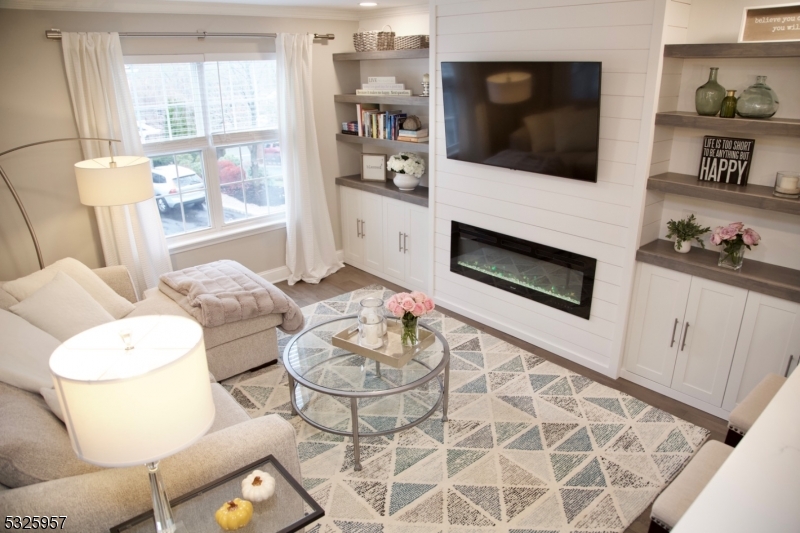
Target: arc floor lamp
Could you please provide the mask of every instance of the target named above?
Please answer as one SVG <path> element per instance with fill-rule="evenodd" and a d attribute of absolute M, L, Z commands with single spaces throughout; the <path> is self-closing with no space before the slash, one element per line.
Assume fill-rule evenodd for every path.
<path fill-rule="evenodd" d="M 115 206 L 137 203 L 154 197 L 149 159 L 145 157 L 131 156 L 113 156 L 89 159 L 75 164 L 75 171 L 80 200 L 83 205 L 92 206 Z M 29 216 L 20 197 L 3 168 L 0 165 L 0 173 L 21 212 L 34 245 L 40 269 L 44 269 L 44 262 L 38 239 Z M 113 155 L 112 142 L 122 142 L 117 139 L 77 137 L 42 141 L 24 145 L 0 152 L 0 158 L 9 153 L 34 146 L 67 141 L 107 141 Z"/>

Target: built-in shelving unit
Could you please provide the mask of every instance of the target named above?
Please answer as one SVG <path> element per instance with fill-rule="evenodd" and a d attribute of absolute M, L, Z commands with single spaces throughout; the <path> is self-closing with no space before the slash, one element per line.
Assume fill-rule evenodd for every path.
<path fill-rule="evenodd" d="M 384 96 L 364 95 L 342 94 L 340 95 L 334 95 L 334 101 L 341 103 L 351 103 L 355 104 L 360 103 L 386 104 L 399 105 L 413 105 L 428 106 L 431 98 L 420 96 Z"/>
<path fill-rule="evenodd" d="M 363 181 L 360 175 L 349 175 L 335 178 L 336 184 L 342 186 L 360 190 L 424 207 L 428 207 L 429 203 L 429 193 L 427 187 L 417 187 L 411 191 L 402 191 L 394 185 L 392 181 Z"/>
<path fill-rule="evenodd" d="M 717 131 L 755 135 L 766 135 L 800 137 L 800 120 L 796 119 L 775 118 L 765 119 L 726 118 L 703 116 L 699 115 L 694 112 L 675 111 L 657 113 L 655 123 L 657 125 L 716 130 Z"/>
<path fill-rule="evenodd" d="M 638 261 L 678 271 L 760 293 L 795 302 L 800 302 L 800 271 L 757 261 L 746 258 L 740 272 L 717 266 L 719 252 L 694 247 L 687 255 L 675 252 L 673 242 L 660 239 L 642 246 L 637 252 L 636 259 Z"/>
<path fill-rule="evenodd" d="M 664 57 L 681 58 L 755 58 L 800 57 L 800 42 L 770 42 L 768 43 L 723 43 L 701 44 L 681 44 L 665 45 L 664 50 Z"/>
<path fill-rule="evenodd" d="M 429 148 L 428 143 L 417 143 L 400 141 L 357 136 L 339 133 L 336 137 L 337 141 L 355 144 L 382 146 L 387 148 L 409 152 L 424 153 L 429 153 Z"/>
<path fill-rule="evenodd" d="M 698 176 L 668 172 L 648 178 L 647 189 L 667 193 L 693 197 L 719 202 L 787 213 L 796 215 L 800 215 L 800 200 L 779 198 L 773 195 L 773 187 L 754 185 L 740 186 L 733 184 L 699 181 Z"/>
<path fill-rule="evenodd" d="M 333 54 L 333 61 L 350 61 L 373 60 L 400 59 L 412 59 L 429 58 L 429 49 L 416 49 L 414 50 L 401 50 L 379 51 L 364 52 L 338 53 Z"/>

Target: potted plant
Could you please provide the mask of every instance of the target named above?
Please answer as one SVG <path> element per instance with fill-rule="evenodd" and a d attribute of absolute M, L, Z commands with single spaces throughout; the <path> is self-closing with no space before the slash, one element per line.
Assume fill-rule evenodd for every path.
<path fill-rule="evenodd" d="M 718 262 L 718 266 L 735 270 L 741 269 L 743 262 L 745 248 L 750 251 L 752 246 L 757 246 L 761 239 L 760 235 L 751 228 L 745 228 L 743 222 L 734 222 L 725 227 L 720 226 L 715 229 L 711 237 L 711 242 L 716 245 L 722 245 L 723 249 L 720 252 L 720 256 Z"/>
<path fill-rule="evenodd" d="M 706 248 L 704 242 L 700 237 L 706 233 L 711 231 L 710 227 L 703 227 L 697 224 L 694 214 L 690 214 L 688 217 L 677 221 L 669 220 L 667 226 L 669 231 L 666 236 L 668 238 L 676 237 L 674 248 L 678 253 L 688 253 L 691 248 L 691 241 L 695 240 L 702 248 Z"/>
<path fill-rule="evenodd" d="M 419 183 L 421 177 L 425 171 L 425 162 L 421 157 L 416 154 L 405 152 L 396 155 L 392 155 L 387 162 L 387 169 L 396 173 L 393 182 L 400 190 L 407 191 L 413 190 Z"/>

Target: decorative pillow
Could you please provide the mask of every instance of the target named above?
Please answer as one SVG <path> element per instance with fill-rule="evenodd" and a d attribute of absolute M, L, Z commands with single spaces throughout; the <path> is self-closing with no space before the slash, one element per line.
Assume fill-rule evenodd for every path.
<path fill-rule="evenodd" d="M 59 346 L 60 342 L 54 337 L 31 324 L 22 318 L 8 311 L 0 310 L 0 336 L 2 340 L 0 344 L 0 381 L 19 388 L 36 393 L 43 387 L 52 387 L 53 384 L 49 368 L 49 359 L 53 351 Z"/>
<path fill-rule="evenodd" d="M 8 308 L 17 303 L 20 303 L 12 295 L 0 287 L 0 309 L 4 310 L 8 310 Z"/>
<path fill-rule="evenodd" d="M 94 300 L 91 295 L 69 276 L 62 272 L 58 272 L 53 280 L 19 303 L 11 307 L 10 311 L 50 334 L 62 342 L 83 331 L 105 323 L 114 321 L 113 317 Z"/>
<path fill-rule="evenodd" d="M 3 427 L 0 433 L 0 484 L 13 488 L 96 471 L 102 469 L 80 460 L 73 451 L 66 428 L 49 410 L 42 399 L 36 395 L 0 383 L 0 418 L 3 422 Z"/>
<path fill-rule="evenodd" d="M 55 262 L 44 269 L 19 279 L 6 283 L 1 287 L 20 302 L 29 297 L 49 282 L 53 280 L 58 272 L 63 272 L 67 274 L 90 294 L 113 318 L 118 319 L 123 317 L 130 313 L 134 308 L 133 304 L 118 294 L 90 269 L 78 260 L 71 258 L 66 258 Z"/>
<path fill-rule="evenodd" d="M 40 393 L 48 407 L 55 416 L 63 422 L 64 418 L 62 409 L 55 390 L 52 386 L 48 388 L 44 387 L 40 389 Z"/>

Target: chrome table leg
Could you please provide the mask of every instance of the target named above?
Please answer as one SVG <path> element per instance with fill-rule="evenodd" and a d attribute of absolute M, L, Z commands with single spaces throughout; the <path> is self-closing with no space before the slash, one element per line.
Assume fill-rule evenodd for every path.
<path fill-rule="evenodd" d="M 379 379 L 380 378 L 382 377 L 381 372 L 381 364 L 380 362 L 376 360 L 375 362 L 376 368 L 376 375 Z"/>
<path fill-rule="evenodd" d="M 448 361 L 445 367 L 444 372 L 444 381 L 443 402 L 442 407 L 443 411 L 442 420 L 445 423 L 448 419 L 449 387 L 450 361 Z"/>
<path fill-rule="evenodd" d="M 287 373 L 288 378 L 290 399 L 291 411 L 291 416 L 296 416 L 297 412 L 295 406 L 295 380 L 291 375 Z"/>
<path fill-rule="evenodd" d="M 361 471 L 362 467 L 360 461 L 359 431 L 358 426 L 358 413 L 357 398 L 353 397 L 350 400 L 351 404 L 351 408 L 353 439 L 353 446 L 354 468 L 355 471 Z"/>

